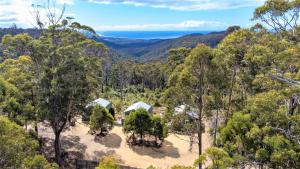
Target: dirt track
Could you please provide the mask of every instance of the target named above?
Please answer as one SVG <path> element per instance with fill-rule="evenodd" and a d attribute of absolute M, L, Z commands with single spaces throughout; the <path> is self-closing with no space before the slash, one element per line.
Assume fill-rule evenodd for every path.
<path fill-rule="evenodd" d="M 87 133 L 89 129 L 87 125 L 80 122 L 75 125 L 77 126 L 63 132 L 61 139 L 62 141 L 62 146 L 65 150 L 79 153 L 83 155 L 85 159 L 94 160 L 99 160 L 102 156 L 109 155 L 115 155 L 119 159 L 122 164 L 134 167 L 145 168 L 151 165 L 158 167 L 164 168 L 169 167 L 175 165 L 192 165 L 197 157 L 197 145 L 194 143 L 192 151 L 189 151 L 189 140 L 187 136 L 170 134 L 165 140 L 162 147 L 158 149 L 156 148 L 141 147 L 137 146 L 131 147 L 126 143 L 124 135 L 120 126 L 115 126 L 108 136 L 97 140 L 96 141 L 94 136 Z M 53 133 L 50 127 L 45 127 L 45 124 L 39 126 L 39 133 L 41 137 L 53 139 Z M 203 148 L 206 149 L 209 145 L 209 136 L 206 132 L 203 136 Z"/>

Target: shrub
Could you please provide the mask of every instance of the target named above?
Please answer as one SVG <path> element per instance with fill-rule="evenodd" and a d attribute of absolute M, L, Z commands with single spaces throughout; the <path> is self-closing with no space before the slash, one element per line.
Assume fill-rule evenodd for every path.
<path fill-rule="evenodd" d="M 95 169 L 120 169 L 119 164 L 118 166 L 117 161 L 115 157 L 113 156 L 107 156 L 105 157 L 101 160 L 99 166 Z"/>
<path fill-rule="evenodd" d="M 51 164 L 43 157 L 45 156 L 39 155 L 35 155 L 37 156 L 27 158 L 24 160 L 22 168 L 25 169 L 57 169 L 59 168 L 58 165 L 53 163 Z"/>

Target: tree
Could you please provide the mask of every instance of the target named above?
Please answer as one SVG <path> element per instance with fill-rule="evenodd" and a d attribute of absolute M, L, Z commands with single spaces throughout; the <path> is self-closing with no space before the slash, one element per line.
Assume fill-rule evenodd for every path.
<path fill-rule="evenodd" d="M 257 94 L 250 99 L 243 113 L 235 113 L 226 126 L 221 131 L 221 135 L 219 144 L 230 154 L 234 160 L 234 165 L 237 166 L 258 165 L 261 169 L 265 166 L 272 168 L 280 167 L 285 168 L 298 168 L 299 164 L 297 161 L 297 156 L 299 156 L 299 152 L 297 149 L 297 141 L 284 133 L 282 130 L 288 130 L 290 124 L 292 123 L 293 127 L 292 128 L 297 130 L 290 131 L 290 133 L 298 132 L 297 127 L 300 123 L 292 117 L 286 116 L 286 112 L 281 110 L 284 98 L 283 94 L 277 91 L 272 90 L 267 92 Z"/>
<path fill-rule="evenodd" d="M 18 101 L 19 106 L 18 110 L 14 110 L 17 112 L 14 116 L 20 116 L 24 122 L 26 129 L 27 127 L 27 123 L 32 120 L 37 121 L 37 116 L 34 105 L 35 104 L 34 95 L 34 91 L 35 87 L 33 75 L 33 63 L 30 57 L 28 56 L 21 56 L 15 59 L 7 59 L 2 63 L 0 65 L 0 70 L 2 73 L 3 78 L 5 78 L 8 82 L 12 84 L 17 88 L 18 88 L 18 96 L 15 96 L 16 100 L 17 103 Z"/>
<path fill-rule="evenodd" d="M 180 48 L 178 48 L 169 50 L 167 63 L 166 68 L 166 72 L 167 70 L 168 75 L 172 75 L 171 74 L 175 68 L 179 65 L 184 63 L 185 58 L 190 54 L 191 50 L 191 49 L 186 48 L 182 47 Z"/>
<path fill-rule="evenodd" d="M 133 139 L 134 141 L 135 139 L 135 134 L 137 134 L 140 136 L 140 140 L 141 144 L 143 142 L 143 138 L 145 135 L 145 134 L 149 133 L 152 125 L 151 118 L 148 112 L 144 109 L 140 108 L 135 111 L 130 113 L 125 119 L 123 126 L 123 129 L 125 133 L 132 133 Z"/>
<path fill-rule="evenodd" d="M 195 161 L 195 165 L 198 165 L 196 164 L 200 163 L 204 164 L 208 159 L 212 161 L 212 164 L 207 167 L 207 169 L 226 169 L 231 167 L 233 163 L 233 159 L 231 159 L 231 158 L 227 152 L 220 148 L 215 147 L 211 147 L 207 149 L 204 154 L 199 157 L 200 158 Z"/>
<path fill-rule="evenodd" d="M 19 56 L 28 55 L 30 52 L 30 43 L 33 39 L 30 35 L 26 34 L 18 34 L 14 36 L 8 34 L 8 35 L 3 36 L 2 39 L 1 45 L 0 47 L 3 52 L 3 55 L 4 59 L 9 59 L 7 58 L 14 59 L 15 59 L 19 57 Z"/>
<path fill-rule="evenodd" d="M 57 163 L 61 166 L 63 161 L 61 154 L 60 139 L 60 134 L 67 125 L 75 116 L 78 112 L 82 112 L 93 91 L 96 90 L 97 79 L 95 77 L 98 70 L 101 70 L 96 63 L 100 63 L 99 57 L 96 57 L 87 55 L 81 43 L 86 40 L 85 36 L 77 32 L 72 31 L 71 29 L 65 26 L 57 26 L 50 29 L 42 34 L 41 37 L 32 44 L 32 52 L 30 55 L 36 68 L 35 77 L 37 80 L 37 89 L 36 93 L 38 106 L 41 117 L 49 122 L 55 135 L 54 148 L 55 146 L 55 155 Z M 93 41 L 89 43 L 98 43 Z M 102 50 L 103 48 L 98 49 Z"/>
<path fill-rule="evenodd" d="M 16 98 L 19 97 L 19 90 L 12 84 L 8 82 L 1 76 L 0 77 L 0 108 L 1 108 L 3 112 L 0 113 L 5 114 L 9 116 L 10 117 L 12 117 L 15 112 L 18 111 L 19 104 L 17 103 Z"/>
<path fill-rule="evenodd" d="M 94 106 L 92 110 L 92 115 L 90 116 L 90 120 L 89 125 L 90 123 L 90 129 L 94 132 L 100 130 L 100 135 L 103 135 L 103 132 L 108 130 L 112 128 L 114 123 L 114 119 L 112 115 L 108 112 L 108 110 L 100 106 Z"/>
<path fill-rule="evenodd" d="M 212 49 L 200 43 L 196 48 L 192 50 L 190 54 L 185 60 L 182 66 L 182 72 L 177 72 L 175 71 L 173 75 L 169 76 L 174 80 L 169 81 L 170 91 L 173 87 L 178 94 L 177 96 L 179 101 L 197 107 L 198 113 L 198 118 L 196 119 L 197 133 L 197 139 L 199 151 L 199 155 L 203 154 L 202 153 L 202 133 L 204 132 L 203 119 L 204 115 L 205 97 L 208 93 L 208 89 L 209 83 L 208 85 L 209 72 L 214 54 Z M 201 164 L 199 164 L 199 168 L 203 168 Z"/>
<path fill-rule="evenodd" d="M 17 123 L 12 122 L 7 118 L 3 116 L 0 116 L 0 153 L 0 164 L 2 168 L 25 168 L 21 166 L 25 166 L 24 165 L 27 167 L 29 163 L 28 162 L 29 157 L 30 159 L 43 158 L 43 164 L 47 165 L 51 166 L 50 165 L 43 157 L 38 155 L 39 145 L 37 140 L 28 133 L 21 127 L 16 124 Z M 51 169 L 55 169 L 53 168 L 48 168 Z"/>
<path fill-rule="evenodd" d="M 243 90 L 244 85 L 240 87 L 236 86 L 238 84 L 237 79 L 239 75 L 239 72 L 242 72 L 242 70 L 244 62 L 244 58 L 248 48 L 251 44 L 252 43 L 251 39 L 253 36 L 252 32 L 248 30 L 239 30 L 227 36 L 222 42 L 219 46 L 220 51 L 223 52 L 224 59 L 220 60 L 220 64 L 223 64 L 227 66 L 223 70 L 227 72 L 226 68 L 227 69 L 231 72 L 226 76 L 230 75 L 230 86 L 226 89 L 228 89 L 227 96 L 228 94 L 228 103 L 226 113 L 226 121 L 229 119 L 232 113 L 232 103 L 234 103 L 233 99 L 234 99 L 235 92 L 234 90 L 235 88 Z M 240 95 L 244 92 L 241 91 L 235 91 Z M 241 103 L 237 103 L 235 104 L 239 104 Z"/>
<path fill-rule="evenodd" d="M 300 2 L 297 0 L 267 0 L 264 4 L 264 5 L 257 8 L 256 9 L 254 13 L 253 20 L 260 20 L 264 23 L 271 27 L 273 29 L 278 33 L 288 33 L 291 29 L 293 37 L 295 34 L 295 29 L 298 25 L 299 14 L 300 10 Z"/>
<path fill-rule="evenodd" d="M 163 125 L 161 118 L 154 116 L 153 115 L 151 119 L 152 123 L 152 127 L 150 133 L 152 135 L 155 137 L 155 143 L 157 146 L 157 139 L 161 140 L 162 141 L 166 136 L 167 138 L 167 129 L 165 125 L 164 123 Z"/>

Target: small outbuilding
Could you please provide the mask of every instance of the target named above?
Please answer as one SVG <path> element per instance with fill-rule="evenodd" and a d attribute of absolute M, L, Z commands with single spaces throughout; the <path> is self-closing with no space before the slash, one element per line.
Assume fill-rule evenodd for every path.
<path fill-rule="evenodd" d="M 181 105 L 176 107 L 175 106 L 174 114 L 176 115 L 186 113 L 191 121 L 192 120 L 198 119 L 199 115 L 198 117 L 198 111 L 194 108 L 191 107 L 187 105 Z"/>
<path fill-rule="evenodd" d="M 89 120 L 90 113 L 88 112 L 90 111 L 92 107 L 96 106 L 100 106 L 106 109 L 110 112 L 113 117 L 115 117 L 115 114 L 112 103 L 108 100 L 101 98 L 99 98 L 91 102 L 85 107 L 87 111 L 86 110 L 85 117 L 83 118 L 85 121 Z"/>
<path fill-rule="evenodd" d="M 142 108 L 146 110 L 149 114 L 152 114 L 153 108 L 152 106 L 148 104 L 141 101 L 139 102 L 137 102 L 128 107 L 123 113 L 123 118 L 124 120 L 126 116 L 127 116 L 132 112 L 140 108 Z"/>
<path fill-rule="evenodd" d="M 98 105 L 109 110 L 112 108 L 112 104 L 111 102 L 107 100 L 102 98 L 99 98 L 95 100 L 90 103 L 86 106 L 86 108 L 93 107 Z"/>

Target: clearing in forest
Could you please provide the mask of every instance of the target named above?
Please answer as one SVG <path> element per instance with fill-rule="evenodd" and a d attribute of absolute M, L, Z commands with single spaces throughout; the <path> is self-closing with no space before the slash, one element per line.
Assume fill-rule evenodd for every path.
<path fill-rule="evenodd" d="M 114 155 L 119 159 L 120 163 L 129 166 L 141 168 L 146 168 L 151 165 L 164 168 L 176 165 L 182 165 L 191 166 L 198 157 L 198 151 L 197 144 L 194 144 L 192 150 L 190 151 L 189 139 L 187 136 L 171 134 L 166 138 L 161 148 L 155 148 L 140 146 L 131 146 L 127 144 L 126 137 L 122 131 L 122 126 L 114 126 L 114 127 L 107 136 L 95 139 L 95 136 L 88 133 L 89 129 L 88 125 L 77 121 L 76 126 L 64 131 L 61 138 L 62 142 L 62 148 L 68 152 L 72 152 L 82 159 L 91 160 L 99 160 L 106 155 Z M 54 135 L 50 127 L 46 127 L 48 125 L 44 123 L 39 125 L 39 135 L 45 139 L 43 140 L 48 140 L 46 146 L 51 154 Z M 203 146 L 205 150 L 210 144 L 210 137 L 208 133 L 203 133 Z"/>

